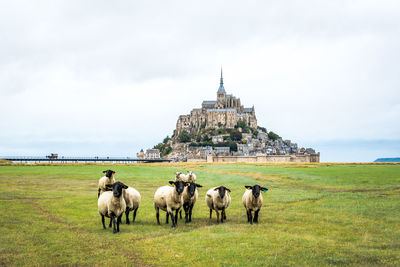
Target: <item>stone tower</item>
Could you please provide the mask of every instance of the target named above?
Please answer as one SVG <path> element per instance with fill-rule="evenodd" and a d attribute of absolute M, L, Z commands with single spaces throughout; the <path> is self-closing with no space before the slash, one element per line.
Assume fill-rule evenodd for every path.
<path fill-rule="evenodd" d="M 225 107 L 226 99 L 226 92 L 223 85 L 223 80 L 222 67 L 221 69 L 221 73 L 220 84 L 219 88 L 217 92 L 217 99 L 218 105 L 220 108 L 224 108 Z"/>

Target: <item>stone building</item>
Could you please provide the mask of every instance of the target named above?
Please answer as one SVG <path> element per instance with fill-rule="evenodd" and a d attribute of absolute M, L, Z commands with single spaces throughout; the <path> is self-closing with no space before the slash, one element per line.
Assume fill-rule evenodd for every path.
<path fill-rule="evenodd" d="M 161 158 L 160 151 L 159 149 L 147 149 L 145 154 L 142 148 L 141 150 L 138 154 L 137 152 L 137 158 L 140 159 L 159 159 Z"/>
<path fill-rule="evenodd" d="M 241 103 L 240 99 L 230 94 L 226 94 L 223 81 L 222 70 L 221 71 L 220 85 L 217 92 L 217 100 L 206 100 L 202 102 L 201 108 L 195 108 L 187 115 L 180 115 L 176 125 L 175 136 L 178 136 L 181 132 L 185 130 L 190 133 L 198 133 L 203 128 L 217 128 L 224 127 L 228 129 L 233 129 L 239 120 L 243 120 L 250 128 L 257 128 L 257 119 L 256 119 L 254 106 L 250 108 L 245 108 Z"/>

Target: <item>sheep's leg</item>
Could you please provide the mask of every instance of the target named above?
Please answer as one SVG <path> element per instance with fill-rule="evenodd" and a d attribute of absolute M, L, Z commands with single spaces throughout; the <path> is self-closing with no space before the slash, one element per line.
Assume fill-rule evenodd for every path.
<path fill-rule="evenodd" d="M 172 228 L 176 228 L 175 219 L 172 211 L 169 211 L 169 214 L 171 218 L 172 224 Z"/>
<path fill-rule="evenodd" d="M 109 228 L 113 227 L 112 226 L 112 217 L 110 217 Z"/>
<path fill-rule="evenodd" d="M 261 210 L 257 210 L 256 212 L 255 210 L 255 213 L 253 221 L 254 223 L 258 223 L 258 219 L 259 211 Z"/>
<path fill-rule="evenodd" d="M 119 230 L 119 226 L 121 222 L 122 214 L 121 215 L 117 217 L 117 232 L 121 231 Z"/>
<path fill-rule="evenodd" d="M 247 218 L 248 222 L 250 222 L 250 218 L 249 211 L 250 210 L 246 209 Z"/>
<path fill-rule="evenodd" d="M 125 213 L 126 217 L 126 224 L 130 225 L 128 224 L 130 224 L 129 218 L 129 214 L 130 210 L 127 206 Z"/>
<path fill-rule="evenodd" d="M 179 211 L 180 219 L 182 219 L 182 210 Z"/>
<path fill-rule="evenodd" d="M 212 209 L 210 209 L 210 220 L 212 217 Z"/>
<path fill-rule="evenodd" d="M 101 190 L 102 189 L 98 189 L 98 198 L 99 198 Z"/>
<path fill-rule="evenodd" d="M 217 223 L 219 223 L 219 214 L 218 210 L 214 210 L 216 211 L 217 219 Z"/>
<path fill-rule="evenodd" d="M 226 214 L 226 210 L 224 208 L 224 220 L 226 220 L 227 219 Z"/>
<path fill-rule="evenodd" d="M 250 208 L 249 213 L 249 220 L 250 224 L 253 224 L 252 210 Z"/>
<path fill-rule="evenodd" d="M 193 221 L 191 220 L 192 214 L 193 204 L 189 206 L 189 222 Z"/>
<path fill-rule="evenodd" d="M 160 225 L 159 216 L 159 209 L 157 206 L 156 210 L 156 214 L 157 224 Z"/>
<path fill-rule="evenodd" d="M 116 227 L 116 223 L 115 218 L 116 217 L 112 216 L 111 217 L 113 224 L 113 232 L 114 234 L 117 233 Z"/>
<path fill-rule="evenodd" d="M 223 208 L 221 212 L 221 223 L 223 223 L 225 215 L 225 208 Z"/>
<path fill-rule="evenodd" d="M 104 215 L 101 215 L 102 221 L 103 229 L 106 230 L 105 221 Z"/>
<path fill-rule="evenodd" d="M 175 216 L 175 224 L 177 225 L 178 214 L 178 209 L 177 211 L 176 209 Z M 182 210 L 180 209 L 179 209 L 180 212 Z"/>
<path fill-rule="evenodd" d="M 184 205 L 185 217 L 185 223 L 188 223 L 189 221 L 189 205 Z"/>
<path fill-rule="evenodd" d="M 136 215 L 138 208 L 136 208 L 133 213 L 133 218 L 132 223 L 136 222 L 135 221 Z"/>
<path fill-rule="evenodd" d="M 169 222 L 169 213 L 167 210 L 166 217 L 166 224 L 170 223 Z M 172 221 L 172 218 L 171 219 Z"/>

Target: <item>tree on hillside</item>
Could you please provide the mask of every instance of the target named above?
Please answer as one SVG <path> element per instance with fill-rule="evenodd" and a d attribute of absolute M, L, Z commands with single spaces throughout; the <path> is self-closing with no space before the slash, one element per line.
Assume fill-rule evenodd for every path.
<path fill-rule="evenodd" d="M 190 134 L 185 130 L 184 131 L 183 130 L 179 136 L 179 138 L 180 142 L 187 143 L 185 142 L 190 142 L 191 140 Z"/>
<path fill-rule="evenodd" d="M 163 143 L 165 144 L 170 140 L 170 136 L 169 138 L 168 134 L 166 138 L 164 138 Z"/>
<path fill-rule="evenodd" d="M 257 129 L 261 130 L 262 132 L 266 133 L 267 131 L 265 127 L 257 126 Z"/>
<path fill-rule="evenodd" d="M 238 130 L 234 129 L 236 130 L 232 130 L 230 134 L 230 139 L 233 141 L 240 141 L 242 138 L 242 132 L 241 134 Z"/>
<path fill-rule="evenodd" d="M 268 138 L 275 141 L 276 140 L 280 139 L 281 137 L 277 134 L 271 131 L 269 132 L 268 133 Z"/>

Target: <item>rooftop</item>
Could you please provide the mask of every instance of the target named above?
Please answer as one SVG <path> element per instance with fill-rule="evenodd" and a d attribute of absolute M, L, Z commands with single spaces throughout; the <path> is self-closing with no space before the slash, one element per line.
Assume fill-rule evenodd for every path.
<path fill-rule="evenodd" d="M 208 109 L 207 112 L 236 112 L 236 109 Z"/>

